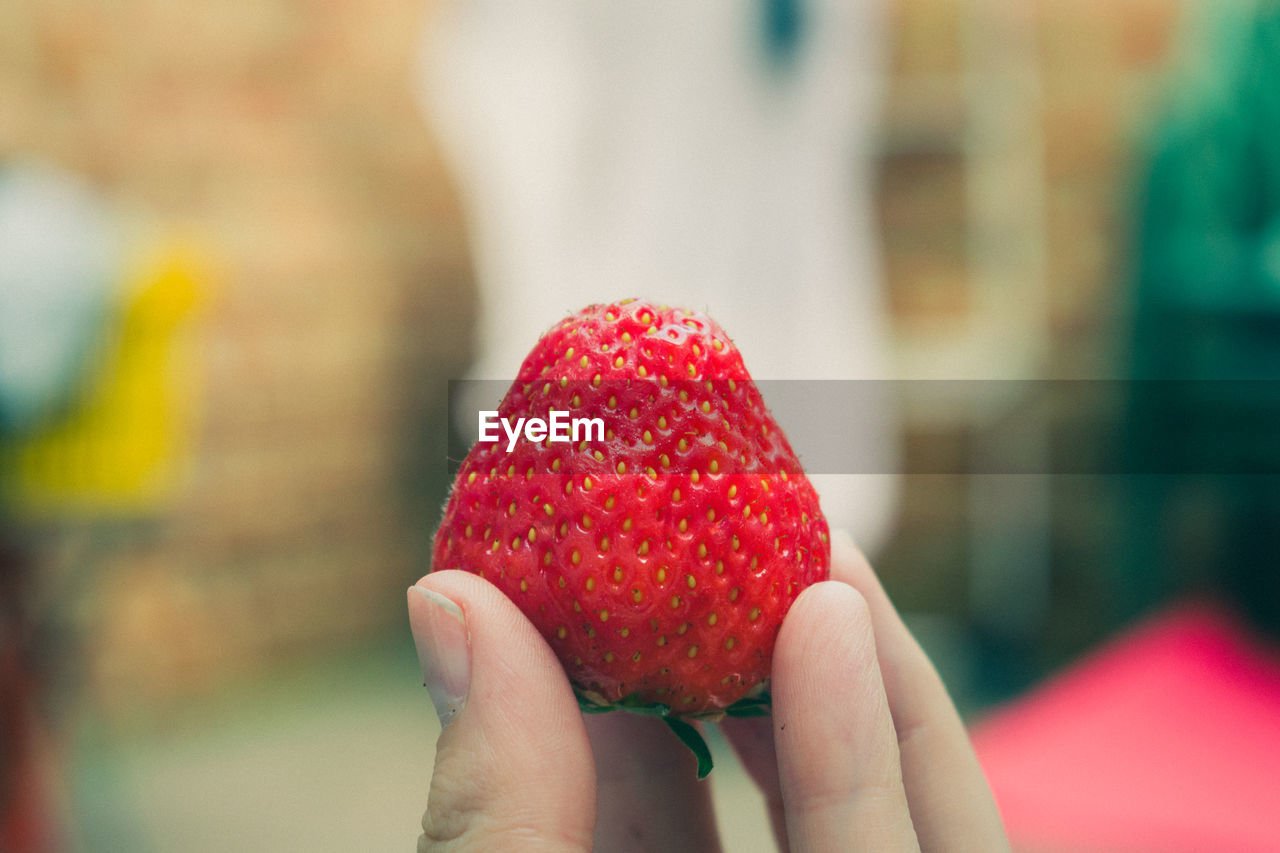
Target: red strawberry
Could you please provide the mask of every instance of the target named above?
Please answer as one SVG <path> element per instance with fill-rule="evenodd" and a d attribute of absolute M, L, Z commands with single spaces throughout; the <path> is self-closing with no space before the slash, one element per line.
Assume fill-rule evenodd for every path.
<path fill-rule="evenodd" d="M 520 418 L 550 419 L 552 409 L 603 421 L 603 434 L 573 443 L 518 437 L 510 451 L 502 428 L 497 442 L 476 444 L 461 467 L 434 543 L 433 567 L 476 572 L 502 589 L 533 622 L 560 658 L 588 711 L 594 706 L 658 707 L 673 716 L 716 717 L 768 678 L 774 642 L 785 613 L 804 587 L 829 577 L 829 532 L 815 493 L 786 439 L 771 417 L 729 337 L 705 314 L 630 301 L 589 307 L 558 324 L 538 341 L 497 410 L 514 428 Z"/>

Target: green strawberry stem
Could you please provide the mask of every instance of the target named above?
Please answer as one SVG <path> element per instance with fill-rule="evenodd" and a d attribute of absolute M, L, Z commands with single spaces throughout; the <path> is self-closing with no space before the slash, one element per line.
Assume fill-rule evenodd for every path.
<path fill-rule="evenodd" d="M 709 747 L 697 728 L 685 719 L 671 714 L 671 706 L 654 702 L 644 703 L 632 696 L 625 697 L 617 703 L 605 704 L 577 692 L 578 703 L 582 713 L 597 714 L 620 711 L 652 716 L 659 716 L 676 735 L 694 754 L 698 761 L 697 778 L 704 779 L 713 770 L 713 761 Z M 724 710 L 723 716 L 743 718 L 769 716 L 771 712 L 771 697 L 767 690 L 739 700 Z"/>
<path fill-rule="evenodd" d="M 663 720 L 667 725 L 686 746 L 693 752 L 697 759 L 697 777 L 700 781 L 709 774 L 713 768 L 713 762 L 710 750 L 705 740 L 697 728 L 691 724 L 679 718 L 667 716 Z"/>

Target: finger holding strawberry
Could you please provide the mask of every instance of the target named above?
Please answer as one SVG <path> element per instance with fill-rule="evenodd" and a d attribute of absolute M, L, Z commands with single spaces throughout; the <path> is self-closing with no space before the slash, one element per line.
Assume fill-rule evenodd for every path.
<path fill-rule="evenodd" d="M 697 783 L 712 767 L 696 722 L 740 717 L 733 738 L 772 805 L 779 841 L 802 850 L 843 849 L 856 836 L 878 849 L 908 849 L 917 841 L 907 801 L 914 785 L 926 801 L 938 783 L 903 779 L 890 704 L 955 718 L 944 690 L 900 690 L 900 683 L 923 683 L 930 666 L 904 668 L 896 658 L 882 678 L 866 600 L 848 585 L 827 583 L 833 572 L 831 537 L 816 496 L 783 432 L 773 420 L 730 338 L 705 314 L 632 300 L 587 307 L 540 338 L 496 412 L 510 440 L 477 443 L 459 470 L 433 549 L 433 572 L 409 592 L 410 614 L 424 675 L 443 724 L 421 848 L 487 849 L 519 838 L 558 849 L 624 849 L 715 849 L 715 830 L 707 789 Z M 942 727 L 943 751 L 980 804 L 986 788 L 957 718 Z M 917 645 L 890 628 L 895 648 L 910 661 L 924 658 Z M 576 419 L 572 435 L 555 432 L 558 414 Z M 893 796 L 867 798 L 864 782 Z M 874 607 L 892 611 L 881 591 Z M 990 821 L 974 824 L 989 838 Z M 861 586 L 877 585 L 868 569 Z"/>
<path fill-rule="evenodd" d="M 409 615 L 425 679 L 443 722 L 418 851 L 554 850 L 559 851 L 716 851 L 719 847 L 707 783 L 695 780 L 696 759 L 655 718 L 629 715 L 581 715 L 564 669 L 540 633 L 495 586 L 471 573 L 444 570 L 423 578 L 409 592 Z M 764 795 L 781 849 L 795 852 L 934 849 L 992 851 L 1008 848 L 995 806 L 960 719 L 926 656 L 906 629 L 864 559 L 846 538 L 836 537 L 831 580 L 804 591 L 785 617 L 774 651 L 772 718 L 725 720 L 724 730 Z"/>

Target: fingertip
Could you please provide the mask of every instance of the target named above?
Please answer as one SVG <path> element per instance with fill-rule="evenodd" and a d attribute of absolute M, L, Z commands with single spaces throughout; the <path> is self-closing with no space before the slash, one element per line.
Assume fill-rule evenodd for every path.
<path fill-rule="evenodd" d="M 828 581 L 821 584 L 822 588 L 819 592 L 830 602 L 829 606 L 843 609 L 849 611 L 869 626 L 870 608 L 867 598 L 857 587 L 845 583 L 833 581 Z"/>
<path fill-rule="evenodd" d="M 803 591 L 788 614 L 779 637 L 779 646 L 784 643 L 784 635 L 793 634 L 810 643 L 827 643 L 851 631 L 871 637 L 870 607 L 866 598 L 857 588 L 843 581 L 829 580 L 812 585 Z"/>
<path fill-rule="evenodd" d="M 488 580 L 464 571 L 432 572 L 409 590 L 410 615 L 428 683 L 451 686 L 454 682 L 436 675 L 452 676 L 451 658 L 441 650 L 465 642 L 469 664 L 467 690 L 437 690 L 432 697 L 441 711 L 442 696 L 449 709 L 440 716 L 448 727 L 439 740 L 424 831 L 428 839 L 472 842 L 472 849 L 513 849 L 511 838 L 574 839 L 573 848 L 587 849 L 591 841 L 595 778 L 586 731 L 566 673 L 545 639 L 512 601 Z M 557 768 L 549 778 L 548 767 Z"/>
<path fill-rule="evenodd" d="M 430 572 L 419 579 L 414 586 L 422 589 L 451 588 L 479 588 L 474 582 L 478 582 L 492 586 L 477 574 L 456 569 L 447 569 Z"/>
<path fill-rule="evenodd" d="M 488 580 L 466 571 L 448 570 L 429 574 L 409 590 L 410 619 L 415 631 L 415 641 L 433 634 L 422 630 L 422 611 L 431 610 L 451 614 L 463 628 L 469 652 L 470 680 L 465 708 L 454 714 L 468 729 L 477 724 L 493 732 L 490 736 L 499 740 L 515 738 L 532 725 L 543 726 L 551 738 L 567 738 L 574 742 L 582 732 L 577 702 L 565 670 L 542 635 L 510 598 Z M 436 620 L 447 625 L 455 620 Z"/>
<path fill-rule="evenodd" d="M 787 828 L 793 849 L 906 849 L 912 838 L 901 775 L 896 738 L 877 657 L 869 603 L 858 589 L 836 580 L 813 585 L 803 592 L 786 617 L 775 652 L 773 678 L 774 719 L 780 784 L 786 809 Z"/>
<path fill-rule="evenodd" d="M 575 711 L 577 706 L 568 689 L 567 678 L 562 667 L 543 637 L 515 603 L 491 582 L 472 573 L 458 570 L 446 570 L 428 574 L 413 588 L 430 597 L 437 596 L 456 604 L 464 615 L 476 658 L 477 677 L 486 680 L 509 679 L 506 695 L 516 686 L 544 694 L 548 700 L 551 694 L 569 693 L 570 700 Z"/>
<path fill-rule="evenodd" d="M 489 581 L 474 573 L 458 570 L 442 570 L 425 575 L 413 588 L 425 593 L 438 595 L 457 603 L 469 621 L 475 613 L 489 629 L 485 634 L 508 634 L 511 638 L 510 647 L 514 650 L 544 646 L 540 635 L 511 599 Z M 515 642 L 518 637 L 524 642 Z"/>
<path fill-rule="evenodd" d="M 801 715 L 805 719 L 817 715 L 845 716 L 854 712 L 852 706 L 864 698 L 869 687 L 880 682 L 868 600 L 856 589 L 842 582 L 826 581 L 807 588 L 797 600 L 784 621 L 775 650 L 772 680 L 775 716 Z"/>

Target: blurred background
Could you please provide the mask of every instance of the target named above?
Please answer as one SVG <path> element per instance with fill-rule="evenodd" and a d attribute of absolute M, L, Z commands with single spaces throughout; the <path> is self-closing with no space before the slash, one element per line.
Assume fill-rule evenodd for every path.
<path fill-rule="evenodd" d="M 57 329 L 72 357 L 48 371 L 44 399 L 12 397 L 0 411 L 0 652 L 0 850 L 409 850 L 425 800 L 436 724 L 421 686 L 403 609 L 403 590 L 427 570 L 430 539 L 446 492 L 446 384 L 476 360 L 477 287 L 464 202 L 420 102 L 420 46 L 436 9 L 421 2 L 359 3 L 13 0 L 0 5 L 0 184 L 18 225 L 48 222 L 35 238 L 11 228 L 0 282 L 29 298 L 0 301 L 0 332 L 23 354 Z M 1134 353 L 1178 351 L 1187 334 L 1148 317 L 1146 269 L 1221 270 L 1223 254 L 1161 262 L 1162 212 L 1183 208 L 1175 189 L 1153 206 L 1149 190 L 1238 161 L 1185 129 L 1217 126 L 1188 107 L 1188 91 L 1220 105 L 1240 90 L 1229 68 L 1265 68 L 1246 45 L 1280 45 L 1245 34 L 1277 4 L 1107 0 L 891 0 L 884 9 L 884 82 L 870 161 L 894 377 L 1118 380 L 1136 373 Z M 899 411 L 903 467 L 895 532 L 875 559 L 881 578 L 937 662 L 964 713 L 977 719 L 1107 640 L 1137 616 L 1188 591 L 1245 588 L 1244 601 L 1274 601 L 1275 587 L 1222 584 L 1224 541 L 1266 578 L 1274 572 L 1273 488 L 1245 501 L 1236 486 L 1182 495 L 1170 522 L 1159 482 L 1137 496 L 1121 475 L 960 476 L 969 455 L 1013 442 L 1037 459 L 1063 437 L 1095 455 L 1113 438 L 1097 424 L 1152 424 L 1121 386 L 1074 404 L 1024 381 L 1006 398 L 981 405 L 905 390 Z M 1197 315 L 1246 324 L 1255 349 L 1193 375 L 1273 378 L 1276 292 L 1254 287 L 1225 307 L 1197 301 Z M 1227 128 L 1259 164 L 1233 184 L 1252 234 L 1275 222 L 1280 174 L 1263 131 Z M 718 795 L 732 811 L 723 826 L 728 850 L 756 850 L 764 823 L 748 784 L 719 743 Z M 1254 92 L 1241 114 L 1276 119 L 1275 100 Z M 1202 35 L 1235 32 L 1235 52 L 1213 54 Z M 1243 326 L 1215 326 L 1218 358 Z M 1157 357 L 1146 375 L 1188 377 Z M 44 297 L 46 314 L 18 313 Z M 1250 636 L 1266 617 L 1240 619 Z"/>

